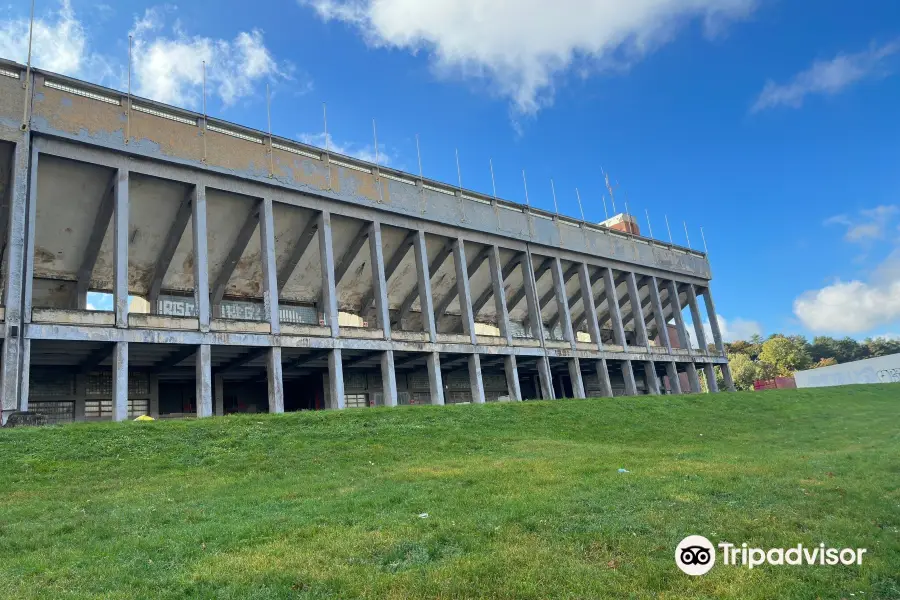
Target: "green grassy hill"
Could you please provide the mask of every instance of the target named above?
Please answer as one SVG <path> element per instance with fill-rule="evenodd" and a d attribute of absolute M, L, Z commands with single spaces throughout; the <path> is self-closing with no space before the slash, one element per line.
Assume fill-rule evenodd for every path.
<path fill-rule="evenodd" d="M 900 599 L 900 385 L 674 397 L 605 399 L 477 406 L 418 407 L 150 423 L 94 424 L 0 431 L 0 598 L 470 598 L 825 598 Z M 707 576 L 690 578 L 674 567 L 674 546 L 688 534 L 767 548 L 825 544 L 869 549 L 862 566 L 736 568 L 717 565 Z"/>

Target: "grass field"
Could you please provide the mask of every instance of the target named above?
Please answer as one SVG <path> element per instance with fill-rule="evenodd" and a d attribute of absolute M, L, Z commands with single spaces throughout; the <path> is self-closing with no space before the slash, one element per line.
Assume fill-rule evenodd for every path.
<path fill-rule="evenodd" d="M 900 385 L 673 397 L 606 399 L 475 406 L 399 408 L 151 423 L 91 424 L 0 431 L 0 598 L 498 598 L 817 598 L 900 599 Z M 674 566 L 674 546 L 689 534 L 765 548 L 803 545 L 868 548 L 862 567 L 763 566 L 754 570 L 718 565 L 704 577 L 685 576 Z"/>

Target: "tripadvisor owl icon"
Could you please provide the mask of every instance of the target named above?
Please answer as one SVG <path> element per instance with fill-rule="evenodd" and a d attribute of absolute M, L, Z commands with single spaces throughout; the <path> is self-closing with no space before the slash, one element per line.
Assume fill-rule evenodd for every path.
<path fill-rule="evenodd" d="M 715 565 L 715 551 L 714 546 L 707 538 L 697 535 L 692 535 L 683 539 L 676 548 L 675 555 L 675 561 L 677 566 L 685 573 L 689 575 L 696 576 L 705 574 Z"/>

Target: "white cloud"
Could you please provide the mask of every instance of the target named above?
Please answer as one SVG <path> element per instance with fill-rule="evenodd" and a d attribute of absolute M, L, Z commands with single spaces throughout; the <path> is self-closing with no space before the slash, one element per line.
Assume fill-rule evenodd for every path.
<path fill-rule="evenodd" d="M 874 208 L 861 210 L 858 215 L 851 217 L 845 214 L 833 216 L 825 221 L 825 225 L 840 225 L 846 227 L 845 240 L 856 243 L 864 243 L 884 238 L 887 229 L 896 215 L 900 214 L 900 206 L 894 205 L 881 205 Z"/>
<path fill-rule="evenodd" d="M 256 29 L 241 32 L 231 41 L 198 36 L 189 36 L 176 24 L 170 37 L 164 34 L 164 16 L 161 8 L 147 9 L 143 17 L 136 20 L 131 33 L 134 37 L 133 52 L 133 73 L 136 94 L 162 102 L 197 108 L 202 102 L 203 62 L 206 62 L 207 92 L 211 95 L 216 94 L 226 106 L 255 93 L 260 81 L 286 78 L 290 67 L 278 64 L 264 43 L 262 32 Z"/>
<path fill-rule="evenodd" d="M 859 280 L 839 281 L 818 290 L 806 291 L 794 301 L 794 313 L 808 329 L 816 333 L 842 333 L 853 334 L 865 332 L 900 320 L 900 250 L 895 250 L 878 268 L 869 282 Z"/>
<path fill-rule="evenodd" d="M 900 39 L 881 46 L 874 46 L 865 51 L 854 54 L 840 54 L 831 60 L 814 62 L 810 68 L 797 74 L 787 83 L 779 84 L 771 80 L 768 81 L 751 109 L 755 113 L 766 109 L 784 106 L 795 108 L 801 107 L 806 96 L 813 94 L 836 95 L 851 85 L 868 78 L 883 76 L 887 73 L 886 60 L 900 50 Z"/>
<path fill-rule="evenodd" d="M 757 0 L 561 0 L 552 3 L 544 0 L 298 0 L 302 4 L 312 6 L 323 20 L 339 20 L 357 27 L 372 46 L 427 52 L 439 73 L 484 79 L 490 82 L 492 91 L 511 100 L 518 113 L 532 114 L 552 102 L 556 80 L 568 70 L 583 74 L 599 68 L 621 67 L 638 59 L 671 39 L 679 26 L 692 19 L 702 19 L 709 34 L 716 34 L 729 21 L 745 17 L 754 9 Z"/>
<path fill-rule="evenodd" d="M 748 340 L 754 335 L 762 335 L 762 328 L 760 324 L 755 321 L 738 318 L 731 320 L 727 320 L 719 314 L 717 318 L 719 324 L 719 328 L 724 342 L 732 342 L 740 340 Z M 698 348 L 699 344 L 693 324 L 687 320 L 686 326 L 692 347 Z M 704 321 L 703 326 L 704 334 L 708 344 L 714 343 L 714 339 L 709 321 Z"/>
<path fill-rule="evenodd" d="M 327 149 L 331 152 L 357 158 L 357 159 L 372 163 L 376 163 L 381 166 L 387 166 L 391 164 L 393 157 L 389 154 L 385 153 L 385 149 L 379 144 L 377 156 L 376 155 L 374 145 L 364 145 L 352 143 L 336 143 L 330 133 L 327 135 Z M 302 143 L 324 149 L 326 148 L 326 140 L 324 132 L 315 134 L 309 133 L 303 133 L 298 136 Z"/>

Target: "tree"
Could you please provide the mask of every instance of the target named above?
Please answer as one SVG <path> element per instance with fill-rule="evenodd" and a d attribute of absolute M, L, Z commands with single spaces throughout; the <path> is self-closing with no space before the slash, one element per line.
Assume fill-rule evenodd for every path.
<path fill-rule="evenodd" d="M 741 390 L 752 390 L 754 382 L 759 378 L 759 369 L 757 365 L 747 354 L 741 353 L 729 354 L 729 364 L 736 389 Z"/>
<path fill-rule="evenodd" d="M 868 338 L 864 341 L 863 345 L 867 350 L 869 357 L 880 357 L 900 353 L 900 340 L 891 340 L 884 338 Z"/>
<path fill-rule="evenodd" d="M 826 357 L 828 358 L 823 358 L 816 362 L 814 364 L 812 368 L 816 369 L 824 367 L 836 365 L 838 364 L 837 360 L 833 357 Z"/>
<path fill-rule="evenodd" d="M 795 371 L 808 369 L 812 363 L 808 349 L 809 344 L 803 336 L 795 336 L 787 337 L 775 335 L 764 342 L 759 357 L 760 362 L 770 367 L 775 376 L 792 376 Z"/>

